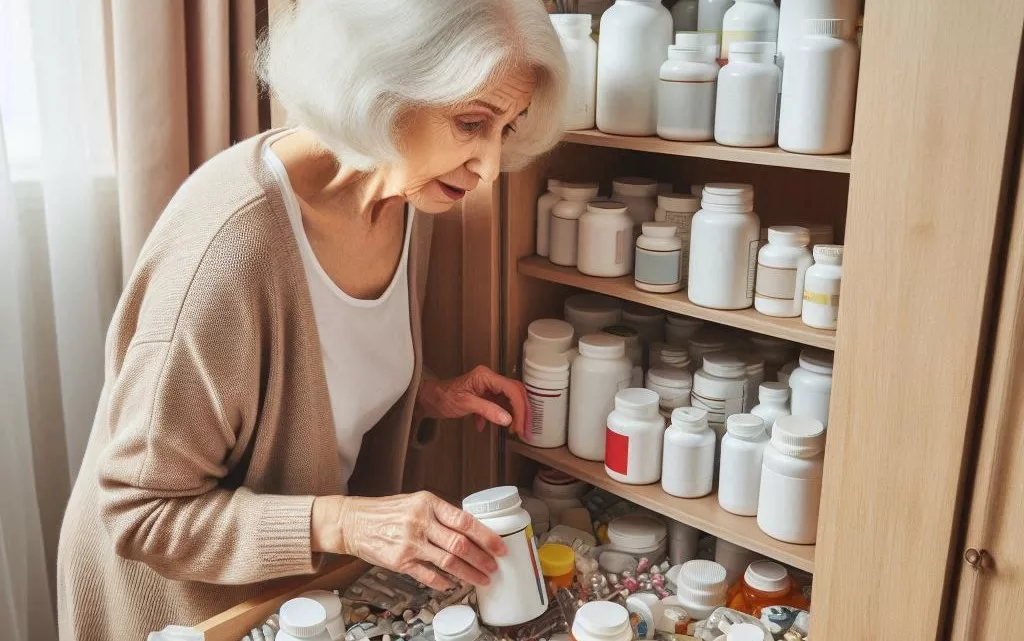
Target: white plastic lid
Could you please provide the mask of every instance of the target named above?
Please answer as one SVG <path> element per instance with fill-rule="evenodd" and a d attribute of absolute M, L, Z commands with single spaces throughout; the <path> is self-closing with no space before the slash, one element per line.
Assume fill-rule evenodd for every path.
<path fill-rule="evenodd" d="M 605 359 L 612 359 L 624 357 L 625 353 L 626 342 L 623 338 L 610 335 L 611 334 L 590 334 L 579 339 L 579 347 L 581 356 Z"/>
<path fill-rule="evenodd" d="M 825 429 L 821 421 L 813 418 L 802 416 L 785 416 L 777 419 L 772 429 L 771 443 L 776 449 L 785 454 L 800 458 L 809 458 L 817 455 L 823 450 Z"/>
<path fill-rule="evenodd" d="M 734 206 L 752 206 L 754 201 L 754 190 L 752 185 L 737 183 L 709 183 L 704 186 L 702 197 L 702 204 Z M 741 43 L 733 43 L 733 47 Z M 731 47 L 730 52 L 735 51 Z"/>
<path fill-rule="evenodd" d="M 751 588 L 764 592 L 778 592 L 789 588 L 788 573 L 785 567 L 775 562 L 762 560 L 751 563 L 747 568 L 744 574 L 744 580 Z"/>
<path fill-rule="evenodd" d="M 455 605 L 444 608 L 436 614 L 432 622 L 434 634 L 436 641 L 473 641 L 479 637 L 481 632 L 477 617 L 472 607 L 465 605 Z"/>
<path fill-rule="evenodd" d="M 666 320 L 668 325 L 693 329 L 698 329 L 704 325 L 704 321 L 683 315 L 669 313 Z"/>
<path fill-rule="evenodd" d="M 667 211 L 675 212 L 692 213 L 698 211 L 700 207 L 700 198 L 690 194 L 670 193 L 668 194 L 662 194 L 658 196 L 658 206 Z"/>
<path fill-rule="evenodd" d="M 618 392 L 615 396 L 614 403 L 616 410 L 637 414 L 656 415 L 658 410 L 660 399 L 659 395 L 654 391 L 644 388 L 628 388 Z"/>
<path fill-rule="evenodd" d="M 725 637 L 726 641 L 764 641 L 766 635 L 759 626 L 748 623 L 739 623 L 731 625 Z"/>
<path fill-rule="evenodd" d="M 317 601 L 325 610 L 328 622 L 341 616 L 342 610 L 342 604 L 340 598 L 332 592 L 325 590 L 311 590 L 299 596 Z"/>
<path fill-rule="evenodd" d="M 806 247 L 810 241 L 810 237 L 809 230 L 803 227 L 795 226 L 773 226 L 768 228 L 768 242 L 772 244 L 790 247 Z"/>
<path fill-rule="evenodd" d="M 691 360 L 689 352 L 686 347 L 672 345 L 664 343 L 657 343 L 656 348 L 662 364 L 675 369 L 687 369 L 690 365 Z"/>
<path fill-rule="evenodd" d="M 572 325 L 565 321 L 557 319 L 539 319 L 530 323 L 528 327 L 528 340 L 539 343 L 548 344 L 558 347 L 571 345 L 574 332 Z"/>
<path fill-rule="evenodd" d="M 767 382 L 759 385 L 759 399 L 762 401 L 770 401 L 784 403 L 790 398 L 790 390 L 787 384 L 780 382 Z"/>
<path fill-rule="evenodd" d="M 647 381 L 649 383 L 672 389 L 687 390 L 692 388 L 692 375 L 685 370 L 672 368 L 654 368 L 647 371 Z"/>
<path fill-rule="evenodd" d="M 586 603 L 577 611 L 573 621 L 572 632 L 572 637 L 578 640 L 594 637 L 608 640 L 632 637 L 631 627 L 629 621 L 629 614 L 625 607 L 616 603 L 608 601 L 595 601 Z"/>
<path fill-rule="evenodd" d="M 577 183 L 563 182 L 559 192 L 563 199 L 574 201 L 586 201 L 598 197 L 599 185 L 596 183 Z"/>
<path fill-rule="evenodd" d="M 730 44 L 729 48 L 730 60 L 733 53 L 739 54 L 744 57 L 751 56 L 756 57 L 763 61 L 770 61 L 770 57 L 774 57 L 776 50 L 776 43 L 771 42 L 738 41 Z"/>
<path fill-rule="evenodd" d="M 326 610 L 318 601 L 308 598 L 301 597 L 287 601 L 282 605 L 279 612 L 281 629 L 294 637 L 303 638 L 313 637 L 326 631 L 327 614 Z"/>
<path fill-rule="evenodd" d="M 721 603 L 728 589 L 726 568 L 712 560 L 690 560 L 683 564 L 679 574 L 677 584 L 681 597 L 684 589 L 689 600 L 700 606 L 710 607 Z"/>
<path fill-rule="evenodd" d="M 663 520 L 643 514 L 630 514 L 613 518 L 608 525 L 607 534 L 609 541 L 618 548 L 627 550 L 636 549 L 648 549 L 659 545 L 667 537 L 667 527 Z M 642 391 L 654 396 L 657 404 L 657 394 L 648 390 L 624 390 L 625 392 L 634 391 Z"/>
<path fill-rule="evenodd" d="M 719 34 L 716 32 L 679 31 L 675 35 L 675 45 L 680 46 L 704 46 L 717 44 L 719 39 Z"/>
<path fill-rule="evenodd" d="M 707 415 L 706 410 L 692 407 L 680 407 L 674 409 L 671 416 L 672 426 L 689 432 L 700 432 L 708 428 Z"/>
<path fill-rule="evenodd" d="M 482 516 L 490 513 L 521 506 L 521 499 L 516 486 L 501 486 L 483 490 L 470 495 L 463 500 L 462 505 L 463 510 L 475 516 Z"/>
<path fill-rule="evenodd" d="M 563 353 L 539 350 L 535 350 L 526 354 L 524 358 L 524 369 L 555 374 L 565 373 L 568 372 L 570 366 L 568 357 Z"/>
<path fill-rule="evenodd" d="M 622 304 L 618 299 L 611 297 L 598 294 L 579 294 L 567 298 L 564 304 L 565 310 L 573 310 L 583 312 L 617 312 L 621 309 Z"/>
<path fill-rule="evenodd" d="M 587 204 L 587 210 L 589 213 L 600 214 L 616 214 L 625 213 L 628 208 L 626 204 L 618 201 L 610 200 L 608 201 L 592 201 Z"/>
<path fill-rule="evenodd" d="M 820 244 L 813 247 L 812 254 L 815 262 L 824 264 L 837 265 L 842 265 L 843 259 L 843 245 L 822 245 Z"/>
<path fill-rule="evenodd" d="M 764 420 L 760 417 L 752 414 L 740 413 L 729 415 L 726 420 L 727 432 L 734 437 L 746 440 L 755 440 L 765 432 Z"/>
<path fill-rule="evenodd" d="M 675 238 L 678 227 L 675 223 L 661 222 L 644 222 L 642 225 L 642 235 L 655 238 Z"/>
<path fill-rule="evenodd" d="M 846 38 L 848 30 L 846 19 L 832 19 L 804 19 L 802 26 L 802 33 L 806 36 L 825 36 L 839 38 Z"/>
<path fill-rule="evenodd" d="M 691 188 L 691 194 L 699 198 L 702 198 L 704 186 L 704 184 L 692 184 L 690 190 Z"/>
<path fill-rule="evenodd" d="M 560 179 L 549 178 L 547 181 L 547 190 L 554 193 L 558 193 L 563 183 Z"/>
<path fill-rule="evenodd" d="M 586 30 L 586 33 L 590 33 L 592 26 L 592 16 L 589 14 L 581 14 L 559 13 L 550 15 L 551 22 L 556 29 Z"/>
<path fill-rule="evenodd" d="M 833 370 L 833 365 L 834 357 L 832 353 L 825 350 L 813 348 L 806 348 L 801 351 L 799 358 L 799 366 L 810 371 L 817 373 L 831 375 Z"/>
<path fill-rule="evenodd" d="M 655 197 L 658 192 L 658 184 L 656 180 L 648 178 L 636 177 L 620 177 L 613 180 L 613 194 L 619 194 L 631 197 Z"/>
<path fill-rule="evenodd" d="M 664 312 L 658 309 L 641 305 L 633 304 L 625 306 L 622 311 L 623 319 L 630 319 L 634 321 L 645 322 L 652 322 L 659 321 L 664 318 Z"/>
<path fill-rule="evenodd" d="M 745 360 L 737 354 L 730 352 L 712 352 L 705 355 L 703 359 L 703 369 L 707 374 L 723 378 L 741 378 L 746 376 L 746 364 Z"/>

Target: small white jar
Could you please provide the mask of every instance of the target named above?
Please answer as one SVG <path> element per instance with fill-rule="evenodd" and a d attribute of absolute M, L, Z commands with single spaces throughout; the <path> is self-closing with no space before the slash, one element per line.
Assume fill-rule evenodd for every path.
<path fill-rule="evenodd" d="M 757 512 L 764 449 L 770 440 L 764 429 L 764 421 L 759 417 L 752 414 L 734 414 L 727 420 L 727 432 L 722 441 L 718 496 L 719 505 L 726 511 L 743 516 L 755 516 Z"/>
<path fill-rule="evenodd" d="M 732 43 L 741 41 L 752 42 L 776 42 L 779 23 L 779 10 L 772 0 L 736 0 L 735 4 L 727 11 L 723 18 L 722 33 L 721 59 L 729 60 L 729 50 Z"/>
<path fill-rule="evenodd" d="M 763 419 L 766 433 L 770 437 L 775 422 L 780 418 L 790 415 L 789 403 L 790 392 L 788 384 L 779 382 L 769 382 L 759 385 L 759 403 L 749 412 Z"/>
<path fill-rule="evenodd" d="M 554 206 L 561 198 L 560 191 L 561 181 L 556 179 L 547 179 L 547 191 L 538 198 L 537 211 L 536 250 L 537 255 L 545 257 L 549 256 L 551 217 L 551 213 Z"/>
<path fill-rule="evenodd" d="M 751 334 L 748 338 L 749 343 L 765 359 L 765 379 L 774 380 L 780 367 L 794 359 L 798 353 L 795 345 L 789 341 L 773 337 L 756 334 Z"/>
<path fill-rule="evenodd" d="M 725 423 L 729 416 L 742 412 L 745 404 L 746 376 L 746 364 L 742 356 L 729 352 L 715 352 L 705 355 L 702 368 L 694 374 L 692 398 L 692 406 L 708 411 L 708 424 L 720 439 L 725 433 Z"/>
<path fill-rule="evenodd" d="M 597 44 L 591 37 L 592 27 L 592 16 L 586 12 L 581 14 L 551 14 L 550 18 L 561 43 L 569 66 L 569 80 L 562 124 L 564 129 L 568 131 L 594 128 L 596 112 Z"/>
<path fill-rule="evenodd" d="M 684 141 L 705 141 L 714 139 L 715 100 L 717 89 L 716 83 L 720 67 L 706 47 L 670 45 L 668 49 L 668 60 L 660 67 L 658 91 L 658 120 L 657 133 L 662 139 Z"/>
<path fill-rule="evenodd" d="M 622 324 L 635 328 L 640 334 L 641 342 L 646 345 L 664 340 L 665 324 L 665 314 L 662 310 L 637 304 L 628 304 L 622 308 Z"/>
<path fill-rule="evenodd" d="M 782 88 L 779 125 L 779 147 L 790 152 L 812 154 L 837 154 L 849 151 L 852 141 L 859 55 L 857 44 L 847 38 L 852 24 L 840 19 L 813 19 L 804 21 L 803 36 L 796 47 L 788 52 Z"/>
<path fill-rule="evenodd" d="M 607 418 L 605 457 L 605 470 L 610 477 L 622 483 L 641 485 L 657 482 L 661 475 L 662 450 L 665 421 L 658 411 L 659 397 L 656 392 L 642 388 L 631 388 L 619 392 L 615 398 L 615 409 Z"/>
<path fill-rule="evenodd" d="M 317 602 L 325 609 L 326 615 L 326 629 L 331 641 L 343 641 L 346 634 L 345 622 L 342 612 L 342 603 L 340 597 L 332 592 L 325 590 L 311 590 L 300 595 L 301 598 L 311 599 Z"/>
<path fill-rule="evenodd" d="M 685 284 L 688 278 L 692 217 L 700 208 L 700 201 L 698 197 L 687 194 L 670 193 L 659 195 L 658 200 L 658 207 L 655 212 L 655 221 L 660 222 L 674 223 L 677 229 L 676 234 L 682 242 L 682 252 L 681 256 L 682 274 L 681 280 Z"/>
<path fill-rule="evenodd" d="M 705 325 L 704 321 L 686 316 L 669 313 L 666 318 L 666 324 L 665 328 L 666 336 L 666 342 L 670 345 L 684 347 L 688 345 L 688 341 Z"/>
<path fill-rule="evenodd" d="M 754 307 L 760 313 L 776 317 L 798 317 L 801 313 L 803 298 L 805 274 L 813 262 L 809 247 L 809 231 L 803 227 L 789 226 L 775 226 L 768 229 L 768 243 L 761 248 L 758 254 L 757 274 L 755 288 Z"/>
<path fill-rule="evenodd" d="M 655 211 L 657 207 L 658 183 L 654 179 L 638 177 L 620 177 L 613 180 L 612 187 L 612 199 L 626 204 L 631 218 L 636 226 L 655 219 Z"/>
<path fill-rule="evenodd" d="M 824 428 L 820 421 L 809 417 L 790 416 L 778 419 L 775 424 L 769 447 L 765 448 L 757 516 L 758 525 L 764 533 L 778 540 L 796 544 L 815 544 L 821 494 L 824 454 Z"/>
<path fill-rule="evenodd" d="M 827 428 L 828 424 L 830 397 L 832 388 L 833 354 L 824 350 L 808 348 L 801 352 L 798 367 L 793 371 L 788 380 L 791 391 L 791 413 L 796 416 L 810 417 L 818 420 Z"/>
<path fill-rule="evenodd" d="M 680 407 L 673 411 L 671 424 L 665 432 L 664 441 L 664 453 L 662 467 L 662 489 L 668 494 L 683 498 L 694 498 L 709 495 L 713 488 L 715 461 L 716 438 L 714 432 L 709 428 L 706 410 L 690 407 Z"/>
<path fill-rule="evenodd" d="M 760 384 L 764 381 L 765 375 L 765 361 L 760 355 L 752 353 L 746 353 L 744 356 L 746 367 L 746 384 L 745 391 L 744 412 L 749 412 L 759 401 L 758 394 Z"/>
<path fill-rule="evenodd" d="M 609 543 L 607 547 L 615 551 L 622 552 L 639 558 L 645 556 L 653 563 L 659 563 L 664 560 L 667 552 L 667 525 L 659 518 L 643 514 L 631 514 L 613 518 L 608 524 L 607 533 Z"/>
<path fill-rule="evenodd" d="M 679 572 L 677 586 L 679 600 L 686 611 L 694 620 L 702 620 L 708 618 L 715 609 L 725 605 L 728 591 L 727 576 L 725 568 L 713 561 L 703 560 L 692 560 L 683 564 Z"/>
<path fill-rule="evenodd" d="M 475 641 L 482 638 L 489 640 L 494 638 L 491 634 L 482 630 L 479 624 L 476 613 L 469 605 L 455 605 L 443 608 L 435 616 L 432 624 L 435 641 Z"/>
<path fill-rule="evenodd" d="M 692 382 L 692 374 L 682 369 L 664 368 L 650 368 L 646 375 L 646 387 L 659 395 L 659 409 L 663 417 L 670 418 L 673 411 L 679 407 L 687 407 L 691 405 Z"/>
<path fill-rule="evenodd" d="M 696 558 L 701 531 L 695 528 L 677 521 L 669 521 L 668 525 L 669 535 L 669 556 L 671 565 L 675 566 Z"/>
<path fill-rule="evenodd" d="M 782 74 L 774 63 L 774 43 L 735 42 L 731 45 L 729 62 L 719 73 L 715 120 L 715 141 L 723 145 L 739 147 L 762 147 L 775 145 L 777 103 Z"/>
<path fill-rule="evenodd" d="M 680 346 L 676 346 L 658 342 L 659 343 L 652 343 L 649 353 L 649 363 L 651 369 L 666 368 L 688 371 L 691 369 L 691 361 L 689 353 L 686 347 Z"/>
<path fill-rule="evenodd" d="M 331 636 L 327 629 L 327 611 L 318 601 L 310 598 L 300 597 L 285 602 L 280 609 L 280 623 L 281 629 L 277 636 L 284 641 L 332 641 Z"/>
<path fill-rule="evenodd" d="M 707 329 L 699 332 L 689 339 L 688 346 L 691 361 L 698 369 L 703 363 L 704 355 L 722 351 L 726 349 L 726 340 L 722 334 L 712 329 Z"/>
<path fill-rule="evenodd" d="M 602 329 L 602 332 L 620 338 L 625 342 L 626 356 L 632 364 L 632 372 L 629 387 L 643 387 L 643 348 L 640 341 L 640 336 L 638 331 L 632 327 L 624 325 L 614 325 Z"/>
<path fill-rule="evenodd" d="M 619 299 L 598 294 L 579 294 L 566 298 L 563 311 L 565 320 L 572 325 L 577 338 L 590 334 L 597 334 L 605 327 L 620 324 L 622 311 L 622 303 Z"/>
<path fill-rule="evenodd" d="M 682 288 L 682 254 L 683 242 L 677 235 L 677 226 L 671 223 L 647 222 L 642 225 L 643 234 L 636 241 L 634 280 L 635 287 L 641 290 L 656 293 L 670 293 L 678 291 Z"/>
<path fill-rule="evenodd" d="M 532 422 L 525 439 L 528 444 L 535 447 L 552 448 L 565 446 L 567 439 L 567 433 L 570 362 L 564 354 L 542 351 L 525 355 L 522 380 L 531 409 Z"/>
<path fill-rule="evenodd" d="M 724 183 L 705 184 L 701 210 L 694 215 L 692 222 L 688 280 L 688 295 L 691 302 L 700 306 L 718 309 L 744 309 L 753 304 L 757 254 L 760 235 L 760 221 L 753 209 L 754 194 L 752 185 Z"/>
<path fill-rule="evenodd" d="M 529 324 L 527 332 L 527 339 L 524 344 L 524 353 L 531 348 L 535 348 L 539 351 L 546 351 L 550 353 L 563 354 L 572 348 L 574 336 L 574 331 L 572 325 L 565 321 L 557 319 L 538 319 Z"/>
<path fill-rule="evenodd" d="M 570 402 L 568 436 L 568 450 L 577 457 L 594 461 L 603 461 L 605 456 L 605 435 L 607 418 L 614 408 L 615 395 L 629 386 L 633 368 L 632 364 L 625 354 L 625 343 L 623 339 L 606 334 L 591 334 L 581 338 L 579 342 L 580 353 L 572 365 L 570 381 Z"/>
<path fill-rule="evenodd" d="M 587 211 L 580 217 L 577 265 L 577 270 L 586 275 L 600 277 L 619 277 L 629 274 L 633 267 L 633 222 L 628 214 L 626 204 L 613 201 L 595 201 L 587 204 Z"/>
<path fill-rule="evenodd" d="M 587 203 L 597 197 L 599 186 L 595 183 L 563 183 L 560 189 L 562 198 L 552 207 L 550 226 L 550 243 L 548 259 L 553 263 L 562 266 L 576 266 L 578 251 L 578 220 L 586 211 Z"/>
<path fill-rule="evenodd" d="M 571 631 L 571 639 L 578 641 L 633 641 L 633 633 L 629 618 L 629 612 L 620 604 L 608 601 L 595 601 L 586 603 L 576 612 Z"/>
<path fill-rule="evenodd" d="M 806 272 L 804 285 L 802 315 L 803 323 L 813 328 L 836 330 L 837 324 L 842 274 L 843 246 L 835 245 L 816 245 L 813 250 L 814 264 Z"/>
<path fill-rule="evenodd" d="M 778 37 L 778 55 L 780 67 L 785 70 L 785 58 L 792 50 L 798 46 L 803 34 L 804 24 L 807 19 L 814 19 L 837 18 L 846 20 L 848 24 L 855 24 L 860 13 L 861 2 L 857 0 L 788 0 L 781 4 Z"/>

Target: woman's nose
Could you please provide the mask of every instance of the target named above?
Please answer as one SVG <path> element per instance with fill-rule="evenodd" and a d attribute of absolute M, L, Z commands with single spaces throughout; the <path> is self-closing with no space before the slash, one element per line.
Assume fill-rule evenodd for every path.
<path fill-rule="evenodd" d="M 479 177 L 482 182 L 492 182 L 497 179 L 500 173 L 501 165 L 502 138 L 499 136 L 489 139 L 478 148 L 477 152 L 467 165 L 468 169 Z"/>

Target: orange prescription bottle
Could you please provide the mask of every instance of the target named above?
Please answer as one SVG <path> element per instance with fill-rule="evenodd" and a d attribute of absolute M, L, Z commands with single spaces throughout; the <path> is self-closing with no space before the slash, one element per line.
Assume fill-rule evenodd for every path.
<path fill-rule="evenodd" d="M 538 554 L 542 571 L 549 594 L 552 598 L 558 589 L 571 587 L 575 571 L 575 553 L 569 546 L 552 543 L 548 543 L 541 546 L 538 550 Z"/>
<path fill-rule="evenodd" d="M 781 605 L 808 610 L 810 605 L 784 566 L 770 561 L 757 561 L 750 564 L 741 579 L 730 589 L 728 597 L 728 607 L 758 618 L 761 614 L 761 609 L 768 606 Z"/>

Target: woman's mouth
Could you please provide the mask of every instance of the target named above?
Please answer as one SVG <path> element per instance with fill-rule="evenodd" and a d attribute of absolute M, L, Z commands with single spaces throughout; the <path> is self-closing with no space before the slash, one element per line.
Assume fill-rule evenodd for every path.
<path fill-rule="evenodd" d="M 454 201 L 462 199 L 466 195 L 466 190 L 448 184 L 440 181 L 438 181 L 442 191 L 446 196 Z"/>

